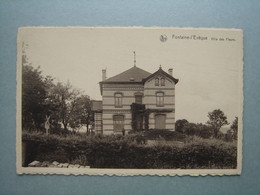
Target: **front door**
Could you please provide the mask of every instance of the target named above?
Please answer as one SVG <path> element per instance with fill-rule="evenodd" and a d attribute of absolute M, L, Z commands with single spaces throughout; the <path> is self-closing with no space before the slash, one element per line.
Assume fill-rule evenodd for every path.
<path fill-rule="evenodd" d="M 118 131 L 122 132 L 122 131 L 124 127 L 124 116 L 122 115 L 115 115 L 113 118 L 114 127 L 114 131 Z"/>
<path fill-rule="evenodd" d="M 142 130 L 143 128 L 143 116 L 144 115 L 141 114 L 137 115 L 137 122 L 136 120 L 137 124 L 137 130 Z"/>
<path fill-rule="evenodd" d="M 155 129 L 166 129 L 166 116 L 163 114 L 159 114 L 155 115 Z"/>

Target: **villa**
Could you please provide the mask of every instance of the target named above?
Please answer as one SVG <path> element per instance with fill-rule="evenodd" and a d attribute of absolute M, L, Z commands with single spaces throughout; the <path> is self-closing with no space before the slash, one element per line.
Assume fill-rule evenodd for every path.
<path fill-rule="evenodd" d="M 102 101 L 93 101 L 93 107 L 95 122 L 94 131 L 95 129 L 96 134 L 102 134 L 106 135 L 127 133 L 131 130 L 158 129 L 166 129 L 174 131 L 175 129 L 175 86 L 178 82 L 178 79 L 175 79 L 172 74 L 173 70 L 169 69 L 167 74 L 161 67 L 152 74 L 135 66 L 119 74 L 107 79 L 105 69 L 102 70 L 102 80 L 100 83 L 100 90 L 102 97 Z"/>

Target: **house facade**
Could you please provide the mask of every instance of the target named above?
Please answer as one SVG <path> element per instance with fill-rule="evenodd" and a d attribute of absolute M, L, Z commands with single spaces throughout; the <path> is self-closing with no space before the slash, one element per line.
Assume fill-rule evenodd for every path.
<path fill-rule="evenodd" d="M 113 77 L 106 79 L 106 70 L 102 70 L 102 80 L 99 84 L 102 97 L 102 102 L 98 103 L 100 109 L 95 114 L 95 121 L 98 121 L 97 128 L 95 123 L 95 129 L 96 133 L 100 133 L 105 135 L 114 134 L 122 134 L 123 130 L 127 134 L 130 130 L 153 129 L 168 129 L 174 131 L 175 129 L 175 86 L 179 81 L 172 76 L 172 69 L 169 69 L 168 74 L 160 66 L 159 70 L 152 74 L 135 66 Z"/>

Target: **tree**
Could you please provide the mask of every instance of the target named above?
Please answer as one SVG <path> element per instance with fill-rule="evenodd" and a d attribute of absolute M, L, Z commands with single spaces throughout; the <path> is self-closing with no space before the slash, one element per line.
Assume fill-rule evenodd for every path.
<path fill-rule="evenodd" d="M 203 138 L 210 138 L 213 134 L 212 130 L 207 125 L 200 123 L 186 123 L 183 127 L 182 132 L 187 135 L 193 136 L 197 136 Z"/>
<path fill-rule="evenodd" d="M 232 133 L 231 131 L 232 135 L 232 138 L 235 140 L 237 140 L 238 132 L 238 117 L 235 117 L 235 118 L 231 126 L 231 129 Z"/>
<path fill-rule="evenodd" d="M 223 125 L 227 125 L 229 124 L 227 120 L 227 118 L 224 114 L 224 112 L 219 109 L 215 109 L 217 110 L 213 110 L 213 111 L 208 113 L 208 115 L 209 119 L 206 124 L 207 124 L 211 127 L 213 128 L 215 138 L 216 138 L 218 134 L 220 129 Z"/>
<path fill-rule="evenodd" d="M 40 67 L 36 68 L 36 69 L 29 65 L 23 65 L 22 68 L 22 127 L 28 129 L 39 129 L 43 128 L 43 123 L 45 119 L 45 118 L 44 114 L 46 113 L 47 106 L 46 108 L 46 102 L 45 102 L 47 97 L 46 84 L 44 81 L 44 78 L 41 74 Z"/>
<path fill-rule="evenodd" d="M 187 135 L 192 135 L 190 136 L 196 135 L 197 127 L 198 126 L 194 123 L 188 123 L 184 125 L 182 130 L 184 134 L 185 133 Z"/>
<path fill-rule="evenodd" d="M 177 120 L 175 124 L 176 131 L 181 133 L 185 132 L 184 131 L 185 124 L 186 125 L 190 123 L 185 119 L 179 119 L 181 120 Z"/>
<path fill-rule="evenodd" d="M 44 114 L 45 114 L 47 109 L 46 105 L 47 91 L 47 87 L 44 76 L 43 77 L 39 67 L 35 68 L 31 66 L 29 62 L 29 58 L 27 57 L 26 50 L 29 46 L 23 42 L 22 45 L 22 128 L 32 130 L 38 130 L 42 129 L 45 118 Z"/>
<path fill-rule="evenodd" d="M 92 124 L 93 120 L 94 120 L 94 116 L 92 112 L 91 106 L 91 102 L 89 96 L 85 95 L 82 95 L 76 99 L 75 104 L 75 111 L 74 118 L 75 116 L 75 121 L 79 120 L 79 125 L 86 125 L 87 130 L 87 134 L 89 134 L 89 125 Z"/>
<path fill-rule="evenodd" d="M 196 124 L 196 129 L 197 129 L 196 133 L 197 133 L 196 135 L 203 138 L 208 138 L 212 137 L 213 134 L 214 136 L 214 133 L 212 129 L 213 128 L 211 128 L 208 126 L 204 124 L 200 123 L 198 124 Z"/>
<path fill-rule="evenodd" d="M 79 91 L 73 88 L 69 82 L 65 84 L 58 82 L 53 88 L 50 93 L 51 97 L 50 96 L 50 101 L 52 102 L 55 112 L 52 113 L 52 117 L 56 119 L 56 123 L 62 123 L 64 130 L 68 130 L 69 126 L 73 128 L 75 128 L 79 126 L 74 116 L 75 112 L 76 100 L 79 94 Z"/>

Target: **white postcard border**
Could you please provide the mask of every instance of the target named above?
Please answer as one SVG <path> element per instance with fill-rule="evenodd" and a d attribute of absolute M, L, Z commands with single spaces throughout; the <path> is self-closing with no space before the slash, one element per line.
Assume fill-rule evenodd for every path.
<path fill-rule="evenodd" d="M 182 176 L 186 175 L 193 176 L 204 176 L 209 175 L 213 176 L 236 175 L 240 175 L 242 171 L 242 143 L 243 109 L 243 103 L 244 99 L 243 92 L 243 47 L 241 53 L 241 60 L 239 61 L 240 73 L 240 84 L 241 88 L 240 101 L 241 103 L 240 108 L 240 112 L 238 118 L 238 135 L 237 158 L 237 169 L 107 169 L 85 168 L 52 168 L 26 167 L 22 167 L 22 106 L 21 108 L 22 103 L 21 99 L 22 95 L 21 87 L 22 79 L 22 69 L 21 65 L 22 61 L 21 57 L 22 55 L 22 44 L 20 35 L 21 35 L 20 31 L 25 28 L 63 28 L 65 27 L 45 27 L 41 26 L 37 27 L 33 26 L 26 27 L 22 27 L 18 29 L 17 42 L 17 66 L 16 81 L 17 85 L 16 108 L 16 170 L 17 174 L 40 174 L 47 175 L 45 174 L 74 175 L 97 175 L 102 176 L 106 175 L 111 176 L 115 175 L 118 176 L 136 176 L 140 175 L 145 176 L 145 175 L 158 176 Z M 103 27 L 99 26 L 93 27 L 85 27 L 69 26 L 65 28 L 115 28 L 121 29 L 130 28 L 159 29 L 177 29 L 186 30 L 197 29 L 204 30 L 241 31 L 243 41 L 243 31 L 240 29 L 206 28 L 194 28 L 190 27 L 186 28 L 172 27 L 141 27 L 137 26 L 131 27 Z"/>

